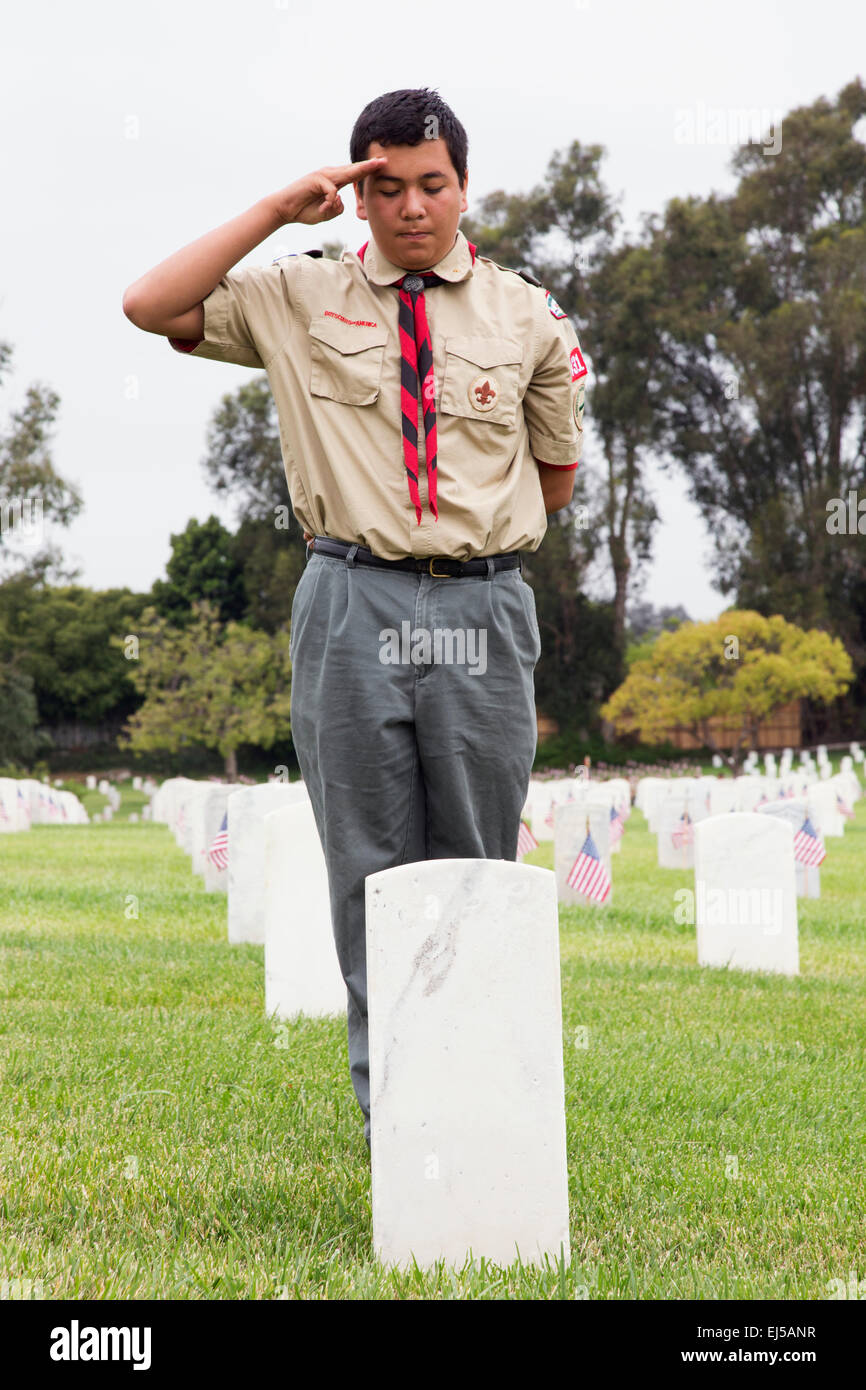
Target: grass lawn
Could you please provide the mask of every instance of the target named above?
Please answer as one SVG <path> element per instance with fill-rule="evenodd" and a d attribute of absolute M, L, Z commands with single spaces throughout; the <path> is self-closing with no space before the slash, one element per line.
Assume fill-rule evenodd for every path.
<path fill-rule="evenodd" d="M 164 825 L 121 823 L 36 827 L 29 833 L 0 836 L 0 1278 L 41 1280 L 45 1298 L 477 1298 L 824 1299 L 833 1279 L 866 1278 L 866 1062 L 866 798 L 842 839 L 829 840 L 820 901 L 799 901 L 801 977 L 793 979 L 697 968 L 694 927 L 674 924 L 675 891 L 693 882 L 693 874 L 656 868 L 655 841 L 635 811 L 614 864 L 615 900 L 610 910 L 560 910 L 572 1265 L 540 1271 L 498 1267 L 405 1274 L 383 1270 L 372 1257 L 369 1159 L 348 1074 L 344 1019 L 274 1026 L 264 1018 L 263 948 L 227 945 L 225 897 L 206 894 Z M 552 868 L 552 847 L 544 845 L 527 860 Z"/>

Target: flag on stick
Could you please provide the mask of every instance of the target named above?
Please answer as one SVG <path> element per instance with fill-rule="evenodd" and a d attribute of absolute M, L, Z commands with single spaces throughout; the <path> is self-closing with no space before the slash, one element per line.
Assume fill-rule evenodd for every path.
<path fill-rule="evenodd" d="M 683 848 L 692 843 L 694 835 L 693 825 L 690 817 L 688 811 L 684 811 L 679 824 L 672 832 L 672 840 L 674 847 L 678 849 Z"/>
<path fill-rule="evenodd" d="M 567 877 L 567 882 L 570 887 L 593 902 L 604 903 L 611 891 L 611 879 L 592 838 L 588 830 L 584 843 Z"/>
<path fill-rule="evenodd" d="M 516 858 L 519 862 L 530 851 L 538 848 L 538 843 L 526 822 L 521 819 L 518 835 Z"/>
<path fill-rule="evenodd" d="M 223 870 L 227 868 L 228 858 L 227 812 L 226 812 L 216 835 L 207 853 L 211 861 L 217 869 Z"/>
<path fill-rule="evenodd" d="M 826 856 L 826 852 L 823 842 L 807 816 L 800 830 L 794 836 L 794 855 L 795 861 L 807 866 L 820 866 Z"/>

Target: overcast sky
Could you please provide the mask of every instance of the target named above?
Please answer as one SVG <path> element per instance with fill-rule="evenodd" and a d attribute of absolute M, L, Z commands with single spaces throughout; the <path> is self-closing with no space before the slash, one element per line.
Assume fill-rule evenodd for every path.
<path fill-rule="evenodd" d="M 604 173 L 630 228 L 673 196 L 731 190 L 731 145 L 713 144 L 712 111 L 722 108 L 736 133 L 740 111 L 760 110 L 769 126 L 778 114 L 836 92 L 854 77 L 866 51 L 866 11 L 841 0 L 732 0 L 706 7 L 689 0 L 542 0 L 534 5 L 350 3 L 345 0 L 152 0 L 148 2 L 5 4 L 0 57 L 0 169 L 3 209 L 0 225 L 0 338 L 14 346 L 13 373 L 0 394 L 2 422 L 33 381 L 57 390 L 62 402 L 52 455 L 60 472 L 83 490 L 85 511 L 58 539 L 88 585 L 145 589 L 164 572 L 172 532 L 214 511 L 229 523 L 232 514 L 210 491 L 202 467 L 206 424 L 219 399 L 250 377 L 248 368 L 183 357 L 125 320 L 120 303 L 125 287 L 167 255 L 308 171 L 347 160 L 350 130 L 362 106 L 384 91 L 413 86 L 437 87 L 469 131 L 469 205 L 496 187 L 521 192 L 540 179 L 552 153 L 576 139 L 606 147 Z M 657 604 L 683 604 L 694 618 L 711 618 L 725 606 L 703 562 L 711 543 L 678 475 L 654 472 L 655 493 L 662 517 L 645 597 Z M 281 249 L 302 250 L 335 238 L 356 249 L 368 235 L 348 199 L 345 214 L 322 227 L 285 227 L 243 262 L 268 264 Z M 598 457 L 589 414 L 584 457 Z M 578 325 L 591 355 L 592 324 Z M 693 127 L 694 143 L 682 142 L 687 120 Z"/>

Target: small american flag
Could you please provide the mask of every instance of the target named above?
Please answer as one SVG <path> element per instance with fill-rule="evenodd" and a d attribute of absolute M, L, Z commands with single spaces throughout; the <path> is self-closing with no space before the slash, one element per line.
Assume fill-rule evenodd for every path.
<path fill-rule="evenodd" d="M 516 857 L 518 861 L 522 859 L 525 854 L 538 847 L 538 843 L 526 822 L 521 819 L 518 836 Z"/>
<path fill-rule="evenodd" d="M 0 822 L 11 823 L 11 819 L 6 811 L 4 802 L 1 793 L 0 796 Z"/>
<path fill-rule="evenodd" d="M 836 798 L 839 811 L 846 819 L 853 818 L 854 814 L 853 810 L 843 799 L 838 793 Z"/>
<path fill-rule="evenodd" d="M 672 841 L 675 848 L 682 848 L 692 843 L 694 834 L 692 821 L 687 810 L 684 812 L 680 819 L 680 824 L 672 831 Z"/>
<path fill-rule="evenodd" d="M 18 800 L 22 803 L 22 807 L 28 819 L 30 819 L 31 814 L 29 802 L 25 797 L 20 787 L 17 790 L 17 794 Z"/>
<path fill-rule="evenodd" d="M 609 828 L 610 844 L 612 846 L 619 842 L 623 833 L 624 825 L 621 812 L 617 808 L 611 807 L 610 811 Z"/>
<path fill-rule="evenodd" d="M 801 828 L 794 837 L 794 856 L 796 862 L 809 866 L 819 866 L 827 855 L 823 842 L 807 816 Z"/>
<path fill-rule="evenodd" d="M 545 818 L 545 824 L 552 829 L 554 826 L 554 802 L 551 800 L 550 808 Z"/>
<path fill-rule="evenodd" d="M 568 885 L 591 901 L 601 903 L 605 902 L 611 891 L 611 879 L 589 832 L 567 878 Z"/>
<path fill-rule="evenodd" d="M 223 818 L 219 829 L 207 853 L 211 861 L 217 869 L 226 869 L 228 861 L 227 811 Z"/>

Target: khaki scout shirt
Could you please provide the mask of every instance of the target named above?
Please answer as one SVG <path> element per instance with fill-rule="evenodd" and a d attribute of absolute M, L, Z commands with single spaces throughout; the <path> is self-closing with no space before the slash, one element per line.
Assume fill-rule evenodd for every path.
<path fill-rule="evenodd" d="M 453 248 L 432 269 L 448 283 L 426 289 L 425 302 L 433 349 L 438 450 L 438 520 L 430 513 L 423 450 L 424 431 L 419 400 L 419 491 L 423 510 L 420 525 L 409 495 L 402 445 L 397 281 L 409 272 L 389 262 L 370 239 L 363 259 L 345 250 L 339 262 L 303 254 L 281 257 L 269 266 L 229 271 L 204 301 L 204 340 L 168 340 L 180 352 L 266 370 L 277 410 L 283 459 L 293 512 L 306 531 L 366 546 L 381 558 L 448 556 L 458 560 L 539 546 L 548 525 L 535 457 L 558 468 L 575 468 L 581 453 L 585 366 L 572 324 L 544 289 L 478 255 L 473 263 L 467 239 L 459 230 Z M 496 398 L 490 407 L 490 391 L 476 388 L 491 379 Z"/>

